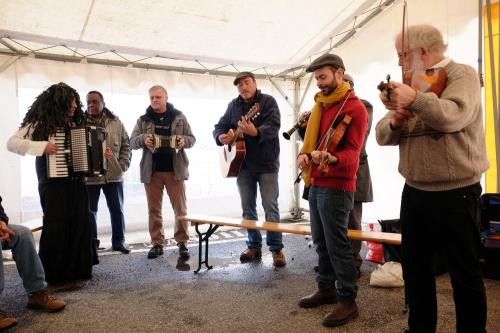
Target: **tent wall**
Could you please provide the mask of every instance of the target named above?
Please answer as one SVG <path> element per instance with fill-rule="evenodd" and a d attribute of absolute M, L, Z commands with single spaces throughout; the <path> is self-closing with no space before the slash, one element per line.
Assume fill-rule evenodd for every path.
<path fill-rule="evenodd" d="M 0 101 L 2 101 L 0 109 L 0 118 L 2 126 L 0 133 L 0 195 L 3 199 L 2 203 L 10 219 L 14 221 L 19 221 L 21 216 L 21 207 L 19 199 L 21 195 L 20 180 L 20 161 L 11 154 L 7 152 L 5 143 L 18 124 L 18 108 L 17 89 L 16 70 L 15 66 L 10 66 L 0 74 Z M 8 57 L 0 57 L 0 65 L 9 61 Z"/>
<path fill-rule="evenodd" d="M 233 78 L 171 72 L 86 64 L 65 63 L 27 58 L 22 58 L 1 74 L 0 87 L 3 101 L 10 101 L 2 109 L 2 138 L 0 148 L 2 159 L 8 163 L 2 163 L 2 179 L 0 192 L 5 199 L 6 208 L 15 222 L 40 218 L 40 212 L 34 167 L 34 157 L 21 157 L 6 151 L 5 143 L 9 136 L 18 128 L 20 121 L 33 100 L 40 92 L 51 84 L 63 81 L 77 89 L 84 104 L 85 95 L 90 90 L 99 90 L 104 94 L 106 106 L 117 114 L 124 123 L 130 135 L 138 117 L 143 114 L 149 103 L 148 88 L 155 84 L 165 85 L 169 94 L 169 101 L 186 114 L 197 140 L 195 146 L 187 151 L 190 161 L 190 178 L 186 183 L 188 202 L 188 208 L 191 213 L 207 213 L 240 216 L 241 210 L 234 177 L 227 180 L 220 175 L 218 150 L 211 135 L 213 127 L 225 110 L 229 101 L 237 96 L 237 88 L 232 84 Z M 142 223 L 142 228 L 147 220 L 147 209 L 143 186 L 139 180 L 139 164 L 141 151 L 134 151 L 131 167 L 125 175 L 125 211 L 127 215 L 127 224 Z M 290 168 L 291 157 L 285 140 L 282 145 L 280 179 L 280 209 L 285 214 L 289 209 L 292 178 Z M 282 128 L 291 127 L 292 111 L 290 106 L 273 84 L 266 80 L 258 80 L 258 88 L 264 92 L 275 96 L 282 114 Z M 278 85 L 287 94 L 293 97 L 293 82 L 277 81 Z M 109 226 L 104 198 L 101 204 L 99 221 Z M 165 195 L 164 213 L 170 223 L 173 216 L 168 199 Z M 20 181 L 20 171 L 24 177 Z"/>

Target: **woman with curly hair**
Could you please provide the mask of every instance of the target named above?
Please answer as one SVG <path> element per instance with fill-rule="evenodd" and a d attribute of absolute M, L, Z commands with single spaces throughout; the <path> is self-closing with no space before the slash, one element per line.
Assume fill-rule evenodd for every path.
<path fill-rule="evenodd" d="M 18 131 L 7 141 L 7 147 L 9 151 L 22 155 L 28 154 L 36 156 L 36 169 L 38 180 L 38 187 L 43 214 L 43 227 L 40 242 L 39 255 L 45 271 L 47 283 L 61 283 L 92 278 L 92 265 L 98 263 L 96 251 L 92 244 L 88 198 L 83 176 L 73 176 L 62 178 L 47 178 L 47 156 L 56 153 L 59 147 L 48 139 L 56 133 L 57 129 L 84 125 L 85 118 L 78 92 L 63 82 L 51 86 L 39 95 L 29 109 Z"/>

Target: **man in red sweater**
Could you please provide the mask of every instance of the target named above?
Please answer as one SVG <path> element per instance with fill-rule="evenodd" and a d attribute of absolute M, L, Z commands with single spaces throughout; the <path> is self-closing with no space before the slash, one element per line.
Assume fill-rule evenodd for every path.
<path fill-rule="evenodd" d="M 347 236 L 349 212 L 353 209 L 354 195 L 356 188 L 356 173 L 358 168 L 360 151 L 363 145 L 368 122 L 366 108 L 343 79 L 345 68 L 341 58 L 332 54 L 326 54 L 313 61 L 306 70 L 314 73 L 320 91 L 315 96 L 315 104 L 311 112 L 304 139 L 304 145 L 297 159 L 298 166 L 302 169 L 302 173 L 306 186 L 310 186 L 309 199 L 311 227 L 313 239 L 319 257 L 318 264 L 319 268 L 317 277 L 318 289 L 315 293 L 299 300 L 299 307 L 310 308 L 326 304 L 333 304 L 332 310 L 323 320 L 324 326 L 337 326 L 342 325 L 358 316 L 358 308 L 355 301 L 357 294 L 357 273 L 350 241 Z"/>

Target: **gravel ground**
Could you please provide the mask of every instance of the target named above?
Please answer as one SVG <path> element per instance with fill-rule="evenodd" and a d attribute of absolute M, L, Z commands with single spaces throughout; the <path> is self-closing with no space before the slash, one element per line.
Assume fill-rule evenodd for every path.
<path fill-rule="evenodd" d="M 125 255 L 109 252 L 101 252 L 99 265 L 95 266 L 92 280 L 61 286 L 51 286 L 52 290 L 68 303 L 61 313 L 49 314 L 26 309 L 26 296 L 14 265 L 5 265 L 6 288 L 0 300 L 0 306 L 9 313 L 17 317 L 19 324 L 11 332 L 233 332 L 402 332 L 406 326 L 407 316 L 403 313 L 404 299 L 403 288 L 374 288 L 369 286 L 369 277 L 376 265 L 369 262 L 363 263 L 357 302 L 360 310 L 359 318 L 342 327 L 331 329 L 322 327 L 321 322 L 331 306 L 327 305 L 314 309 L 302 309 L 297 306 L 298 299 L 316 290 L 313 267 L 317 260 L 316 252 L 308 246 L 309 240 L 297 235 L 284 235 L 287 266 L 279 269 L 273 267 L 271 255 L 265 248 L 261 263 L 240 264 L 238 260 L 239 253 L 245 248 L 244 237 L 245 231 L 238 232 L 216 233 L 217 238 L 210 247 L 210 262 L 215 268 L 196 274 L 192 274 L 197 265 L 197 243 L 190 243 L 191 260 L 179 263 L 175 246 L 168 246 L 164 256 L 151 260 L 146 259 L 148 248 L 145 244 L 135 244 L 131 254 Z M 454 332 L 455 321 L 452 291 L 448 275 L 437 277 L 439 311 L 438 332 Z M 488 332 L 500 331 L 500 281 L 485 280 L 488 297 Z"/>

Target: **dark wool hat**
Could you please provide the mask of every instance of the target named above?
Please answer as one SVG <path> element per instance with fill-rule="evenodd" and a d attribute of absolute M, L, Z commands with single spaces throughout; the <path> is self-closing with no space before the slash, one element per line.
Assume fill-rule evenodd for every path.
<path fill-rule="evenodd" d="M 339 56 L 332 54 L 324 54 L 315 60 L 306 68 L 306 72 L 313 72 L 318 69 L 325 66 L 331 66 L 337 69 L 341 68 L 345 70 L 344 64 L 342 60 Z"/>
<path fill-rule="evenodd" d="M 233 82 L 233 83 L 235 86 L 237 85 L 239 80 L 246 77 L 252 77 L 255 81 L 255 77 L 254 74 L 250 72 L 245 71 L 243 72 L 238 73 Z"/>

